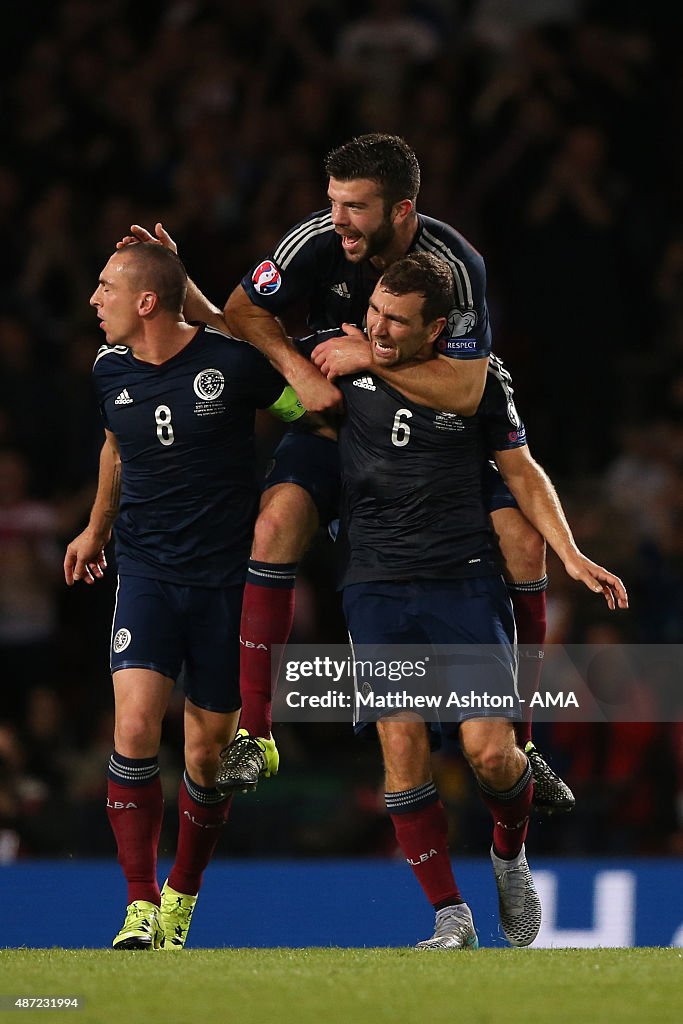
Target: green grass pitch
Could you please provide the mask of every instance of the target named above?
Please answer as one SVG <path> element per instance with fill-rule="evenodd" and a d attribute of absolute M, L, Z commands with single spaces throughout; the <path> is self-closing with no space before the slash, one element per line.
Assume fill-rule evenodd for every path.
<path fill-rule="evenodd" d="M 190 950 L 175 953 L 117 952 L 106 950 L 0 950 L 0 999 L 6 1007 L 10 996 L 79 996 L 84 1003 L 82 1010 L 0 1010 L 0 1021 L 70 1020 L 77 1024 L 371 1024 L 616 1024 L 679 1024 L 683 1021 L 683 949 L 633 949 L 549 950 L 517 949 L 418 953 L 410 949 Z"/>

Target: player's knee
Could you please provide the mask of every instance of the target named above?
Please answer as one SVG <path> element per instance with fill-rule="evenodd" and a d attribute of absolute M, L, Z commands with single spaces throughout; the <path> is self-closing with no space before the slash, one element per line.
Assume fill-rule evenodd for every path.
<path fill-rule="evenodd" d="M 383 743 L 384 758 L 385 764 L 389 770 L 396 770 L 401 766 L 407 766 L 414 762 L 416 755 L 416 746 L 409 736 L 402 734 L 392 735 L 391 731 L 385 734 L 385 740 Z"/>
<path fill-rule="evenodd" d="M 263 562 L 275 561 L 274 552 L 281 547 L 287 535 L 289 527 L 285 516 L 281 514 L 276 506 L 267 508 L 261 511 L 255 525 L 251 557 Z"/>
<path fill-rule="evenodd" d="M 117 715 L 114 740 L 115 749 L 124 756 L 134 758 L 140 758 L 154 756 L 158 751 L 160 739 L 160 724 L 155 716 L 147 716 L 138 712 L 134 715 Z"/>
<path fill-rule="evenodd" d="M 286 492 L 275 495 L 262 506 L 255 526 L 252 550 L 252 559 L 264 562 L 297 562 L 303 557 L 314 535 L 318 525 L 317 513 L 313 501 L 307 493 L 298 487 L 290 487 Z"/>
<path fill-rule="evenodd" d="M 424 783 L 429 775 L 429 748 L 424 723 L 408 723 L 390 719 L 378 723 L 378 731 L 381 742 L 386 775 L 393 785 L 401 789 L 407 789 Z"/>
<path fill-rule="evenodd" d="M 220 753 L 223 743 L 207 741 L 197 742 L 190 745 L 186 744 L 185 755 L 186 769 L 191 779 L 200 785 L 207 786 L 213 785 L 220 761 Z"/>
<path fill-rule="evenodd" d="M 465 751 L 466 757 L 475 774 L 483 781 L 492 781 L 495 785 L 495 780 L 501 776 L 506 771 L 508 759 L 507 751 L 499 744 L 494 741 L 487 741 L 477 744 L 473 744 Z"/>
<path fill-rule="evenodd" d="M 522 529 L 517 532 L 512 545 L 502 545 L 508 577 L 514 581 L 537 580 L 544 576 L 546 571 L 546 544 L 541 534 L 529 525 L 528 528 Z"/>
<path fill-rule="evenodd" d="M 533 528 L 525 529 L 518 545 L 520 557 L 527 569 L 528 575 L 537 580 L 545 574 L 546 554 L 546 547 L 545 540 L 538 531 Z"/>

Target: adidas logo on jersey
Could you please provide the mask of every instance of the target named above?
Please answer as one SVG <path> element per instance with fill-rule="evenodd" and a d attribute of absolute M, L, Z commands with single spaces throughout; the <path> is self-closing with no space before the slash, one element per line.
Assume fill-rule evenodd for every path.
<path fill-rule="evenodd" d="M 127 389 L 124 389 L 117 397 L 114 402 L 115 405 L 120 406 L 131 404 L 133 403 L 133 400 L 129 394 Z"/>
<path fill-rule="evenodd" d="M 352 383 L 354 386 L 362 388 L 371 391 L 375 391 L 376 387 L 371 376 L 365 376 L 353 380 Z"/>
<path fill-rule="evenodd" d="M 343 283 L 338 283 L 331 286 L 331 291 L 345 299 L 350 299 L 350 293 L 346 283 L 342 282 Z"/>

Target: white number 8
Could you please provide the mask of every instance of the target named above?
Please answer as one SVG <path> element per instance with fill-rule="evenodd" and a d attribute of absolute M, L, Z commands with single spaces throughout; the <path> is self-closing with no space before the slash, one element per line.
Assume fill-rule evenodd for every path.
<path fill-rule="evenodd" d="M 399 409 L 396 414 L 393 423 L 391 435 L 392 442 L 395 446 L 400 447 L 406 446 L 409 442 L 410 436 L 410 428 L 407 422 L 403 421 L 402 417 L 409 419 L 413 414 L 409 409 Z"/>
<path fill-rule="evenodd" d="M 165 405 L 159 405 L 155 411 L 155 419 L 157 426 L 157 437 L 162 445 L 169 446 L 174 443 L 174 434 L 171 421 L 172 417 L 171 411 L 169 407 Z"/>

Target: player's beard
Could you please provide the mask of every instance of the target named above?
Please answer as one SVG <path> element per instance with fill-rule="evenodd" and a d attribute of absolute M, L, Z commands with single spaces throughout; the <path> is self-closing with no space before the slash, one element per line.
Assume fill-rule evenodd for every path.
<path fill-rule="evenodd" d="M 360 253 L 356 254 L 351 254 L 345 251 L 345 258 L 351 262 L 359 262 L 369 260 L 376 256 L 382 255 L 390 246 L 394 240 L 395 234 L 392 221 L 387 217 L 382 222 L 376 230 L 371 233 L 362 235 L 365 242 L 364 250 Z"/>
<path fill-rule="evenodd" d="M 366 251 L 363 258 L 367 259 L 381 255 L 389 248 L 394 239 L 395 234 L 392 222 L 387 216 L 380 226 L 371 234 L 366 236 Z"/>

